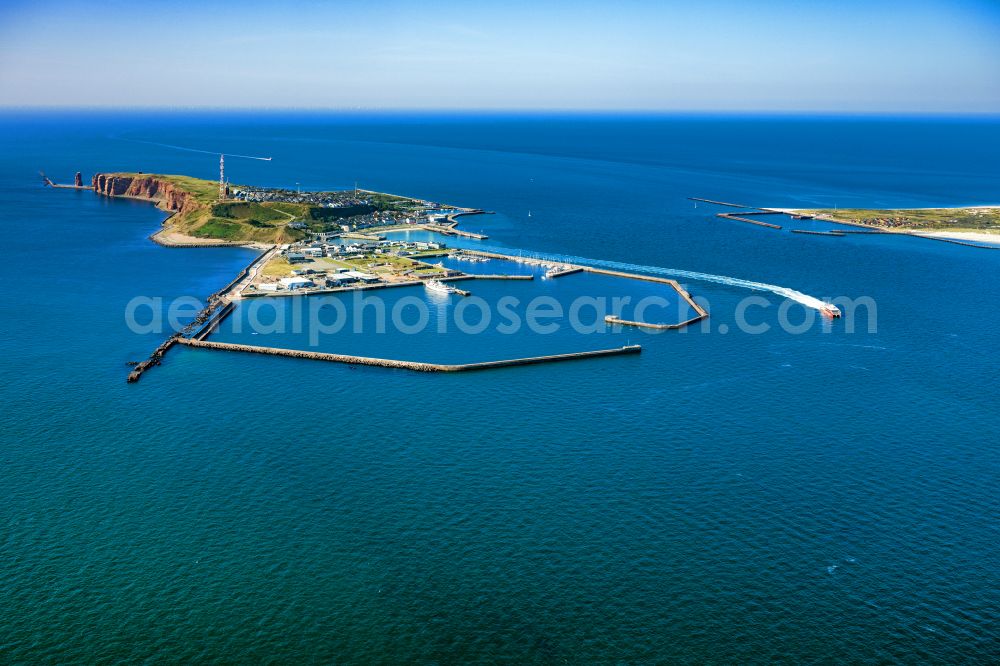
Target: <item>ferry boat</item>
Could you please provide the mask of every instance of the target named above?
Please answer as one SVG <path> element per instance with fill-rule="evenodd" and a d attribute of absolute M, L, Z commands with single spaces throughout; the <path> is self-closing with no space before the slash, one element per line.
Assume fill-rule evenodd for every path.
<path fill-rule="evenodd" d="M 829 303 L 824 303 L 821 309 L 821 313 L 825 316 L 832 318 L 840 318 L 842 314 L 840 309 L 834 305 Z"/>
<path fill-rule="evenodd" d="M 454 293 L 455 289 L 446 284 L 437 280 L 429 280 L 423 284 L 427 290 L 439 293 L 449 294 Z"/>

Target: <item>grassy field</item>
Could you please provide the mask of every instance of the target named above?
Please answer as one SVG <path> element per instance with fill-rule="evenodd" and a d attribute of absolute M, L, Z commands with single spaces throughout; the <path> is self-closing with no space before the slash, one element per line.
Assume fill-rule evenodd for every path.
<path fill-rule="evenodd" d="M 321 232 L 337 229 L 344 218 L 372 213 L 377 210 L 407 210 L 420 207 L 420 203 L 412 199 L 379 193 L 366 193 L 371 199 L 372 205 L 362 204 L 341 208 L 334 208 L 287 202 L 266 202 L 218 201 L 218 182 L 179 175 L 116 173 L 111 175 L 130 178 L 145 177 L 167 182 L 190 194 L 198 206 L 170 217 L 169 226 L 172 231 L 194 237 L 239 242 L 288 243 L 304 238 L 309 232 Z M 288 225 L 292 221 L 306 224 L 306 229 L 292 229 Z"/>
<path fill-rule="evenodd" d="M 972 207 L 966 208 L 914 209 L 827 209 L 801 210 L 796 212 L 822 217 L 885 228 L 923 230 L 977 231 L 982 232 L 1000 233 L 1000 207 Z"/>
<path fill-rule="evenodd" d="M 423 265 L 405 258 L 383 255 L 375 258 L 339 259 L 327 257 L 308 259 L 303 263 L 290 264 L 285 256 L 276 256 L 264 266 L 261 272 L 262 278 L 275 278 L 290 277 L 294 271 L 309 269 L 321 271 L 327 271 L 343 268 L 369 273 L 399 275 L 408 270 L 423 270 Z"/>
<path fill-rule="evenodd" d="M 147 177 L 172 184 L 190 195 L 199 205 L 182 213 L 178 213 L 171 217 L 168 224 L 172 231 L 197 238 L 243 242 L 286 243 L 301 239 L 305 236 L 305 231 L 288 228 L 287 223 L 296 217 L 308 215 L 308 206 L 291 204 L 228 202 L 218 202 L 218 183 L 182 175 L 156 174 L 119 173 L 110 175 L 135 178 Z"/>
<path fill-rule="evenodd" d="M 218 197 L 219 186 L 217 182 L 178 175 L 159 175 L 147 174 L 152 177 L 172 183 L 191 194 L 201 203 L 210 204 L 216 201 Z M 140 174 L 118 174 L 118 175 L 135 177 Z"/>

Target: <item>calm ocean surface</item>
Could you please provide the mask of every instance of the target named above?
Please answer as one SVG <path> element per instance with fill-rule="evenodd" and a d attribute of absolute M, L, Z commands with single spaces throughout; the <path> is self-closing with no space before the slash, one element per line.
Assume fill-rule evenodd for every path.
<path fill-rule="evenodd" d="M 20 115 L 0 115 L 0 220 L 4 242 L 0 396 L 0 662 L 193 661 L 509 663 L 988 662 L 1000 659 L 1000 408 L 997 404 L 1000 253 L 911 238 L 814 237 L 775 231 L 714 218 L 717 209 L 686 200 L 695 196 L 769 206 L 922 206 L 1000 203 L 1000 121 L 651 117 Z M 462 223 L 491 237 L 478 246 L 612 261 L 646 271 L 677 269 L 767 283 L 819 297 L 871 297 L 877 304 L 877 332 L 846 333 L 845 322 L 817 323 L 798 335 L 777 327 L 780 297 L 711 281 L 680 278 L 712 310 L 708 332 L 570 334 L 338 334 L 321 340 L 321 349 L 393 358 L 454 362 L 643 344 L 642 355 L 461 375 L 433 375 L 178 348 L 136 385 L 125 385 L 126 361 L 145 358 L 164 336 L 131 333 L 124 308 L 133 296 L 203 298 L 223 285 L 256 254 L 244 249 L 164 249 L 146 240 L 165 215 L 149 205 L 39 187 L 38 169 L 66 183 L 77 172 L 136 170 L 216 178 L 217 158 L 156 144 L 274 157 L 273 161 L 226 160 L 232 182 L 321 189 L 360 186 L 497 211 Z M 553 281 L 468 283 L 491 303 L 502 296 L 650 295 L 656 287 L 579 274 Z M 293 331 L 255 338 L 235 330 L 242 313 L 229 319 L 215 339 L 305 347 L 309 340 Z M 742 298 L 767 297 L 751 318 L 772 328 L 759 336 L 738 331 L 734 312 Z M 425 293 L 417 289 L 384 292 L 386 302 Z M 431 300 L 432 317 L 448 317 L 451 305 Z"/>

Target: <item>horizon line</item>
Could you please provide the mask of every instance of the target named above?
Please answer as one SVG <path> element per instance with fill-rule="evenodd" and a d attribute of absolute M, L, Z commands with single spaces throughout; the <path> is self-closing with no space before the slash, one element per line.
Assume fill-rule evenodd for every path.
<path fill-rule="evenodd" d="M 56 112 L 138 112 L 267 113 L 338 114 L 438 114 L 477 115 L 493 114 L 502 115 L 620 115 L 643 116 L 773 116 L 885 118 L 897 117 L 918 118 L 1000 118 L 1000 109 L 991 111 L 971 111 L 871 110 L 800 109 L 717 109 L 621 108 L 539 107 L 413 107 L 265 107 L 188 106 L 152 105 L 0 105 L 0 113 L 33 112 L 51 113 Z"/>

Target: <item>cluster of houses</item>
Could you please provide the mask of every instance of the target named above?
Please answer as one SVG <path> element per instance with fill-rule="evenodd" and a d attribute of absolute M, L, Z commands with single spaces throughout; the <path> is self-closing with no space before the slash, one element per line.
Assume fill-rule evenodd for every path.
<path fill-rule="evenodd" d="M 395 211 L 379 211 L 375 212 L 351 216 L 337 221 L 337 225 L 341 231 L 346 232 L 355 231 L 380 226 L 394 226 L 400 224 L 412 224 L 416 223 L 413 217 L 408 217 L 406 213 Z"/>
<path fill-rule="evenodd" d="M 371 199 L 356 191 L 303 192 L 281 189 L 240 186 L 232 188 L 229 195 L 231 199 L 252 202 L 281 202 L 300 203 L 331 208 L 371 205 Z"/>
<path fill-rule="evenodd" d="M 319 192 L 240 186 L 231 188 L 228 195 L 232 200 L 251 202 L 280 202 L 306 204 L 319 207 L 335 209 L 342 208 L 358 208 L 357 214 L 345 213 L 344 217 L 328 221 L 344 232 L 380 226 L 403 224 L 416 224 L 428 221 L 432 222 L 439 217 L 456 211 L 452 209 L 447 209 L 436 203 L 409 200 L 409 212 L 404 210 L 376 210 L 371 196 L 356 190 Z M 302 221 L 289 222 L 290 227 L 297 229 L 305 229 L 308 225 Z M 427 220 L 422 219 L 425 212 Z"/>

